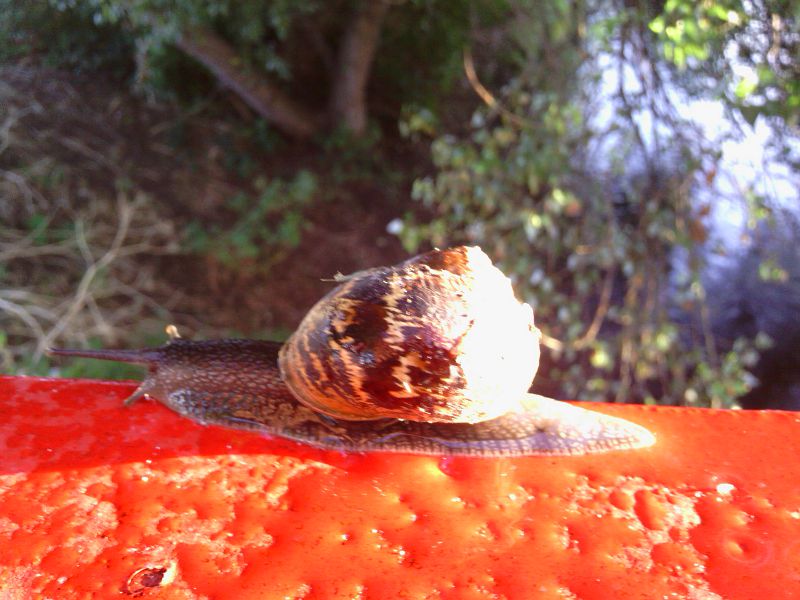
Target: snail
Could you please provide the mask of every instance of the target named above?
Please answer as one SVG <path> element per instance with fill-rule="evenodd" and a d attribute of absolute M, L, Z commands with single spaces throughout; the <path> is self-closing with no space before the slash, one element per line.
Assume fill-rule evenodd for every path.
<path fill-rule="evenodd" d="M 149 374 L 125 404 L 144 397 L 156 399 L 177 412 L 199 422 L 260 431 L 328 449 L 446 455 L 509 456 L 547 454 L 579 454 L 646 447 L 656 442 L 654 436 L 640 425 L 527 392 L 538 368 L 540 331 L 534 325 L 532 308 L 516 299 L 510 282 L 479 247 L 459 247 L 425 253 L 391 267 L 379 267 L 336 278 L 339 284 L 316 304 L 285 343 L 239 339 L 189 341 L 181 339 L 172 326 L 169 343 L 157 348 L 137 350 L 50 349 L 52 355 L 87 357 L 145 364 Z"/>

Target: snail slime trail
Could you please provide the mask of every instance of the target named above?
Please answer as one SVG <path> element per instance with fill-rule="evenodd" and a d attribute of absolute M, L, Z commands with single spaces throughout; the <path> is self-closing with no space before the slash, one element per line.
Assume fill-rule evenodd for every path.
<path fill-rule="evenodd" d="M 189 341 L 178 338 L 173 326 L 168 343 L 160 347 L 140 350 L 49 350 L 52 355 L 85 357 L 139 363 L 148 366 L 148 375 L 126 403 L 147 396 L 198 422 L 259 431 L 327 449 L 446 455 L 505 456 L 579 454 L 648 447 L 656 438 L 640 425 L 527 392 L 539 366 L 539 334 L 530 305 L 517 301 L 510 282 L 479 247 L 461 247 L 423 253 L 395 266 L 372 268 L 340 279 L 340 283 L 315 304 L 286 343 L 239 339 Z"/>

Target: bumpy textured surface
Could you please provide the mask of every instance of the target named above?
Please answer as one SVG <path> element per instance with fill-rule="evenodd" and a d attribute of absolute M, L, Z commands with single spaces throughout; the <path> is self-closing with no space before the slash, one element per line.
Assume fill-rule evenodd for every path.
<path fill-rule="evenodd" d="M 0 598 L 107 598 L 137 594 L 152 598 L 565 598 L 586 600 L 615 598 L 776 599 L 800 597 L 800 414 L 772 412 L 755 413 L 601 406 L 602 411 L 638 421 L 656 433 L 659 443 L 648 449 L 601 455 L 488 459 L 394 455 L 344 455 L 249 433 L 196 425 L 153 403 L 142 402 L 126 410 L 120 404 L 135 384 L 0 377 Z"/>

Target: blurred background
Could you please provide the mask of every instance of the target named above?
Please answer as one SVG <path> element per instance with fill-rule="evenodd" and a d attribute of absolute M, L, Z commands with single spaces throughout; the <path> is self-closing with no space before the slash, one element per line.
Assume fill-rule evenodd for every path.
<path fill-rule="evenodd" d="M 561 398 L 702 406 L 800 408 L 800 1 L 558 0 L 173 0 L 0 0 L 0 369 L 3 373 L 126 378 L 138 374 L 129 366 L 48 360 L 47 346 L 126 347 L 161 344 L 167 322 L 194 339 L 235 336 L 283 339 L 331 284 L 322 278 L 396 261 L 434 246 L 477 243 L 512 279 L 519 295 L 533 305 L 547 348 L 534 390 Z"/>

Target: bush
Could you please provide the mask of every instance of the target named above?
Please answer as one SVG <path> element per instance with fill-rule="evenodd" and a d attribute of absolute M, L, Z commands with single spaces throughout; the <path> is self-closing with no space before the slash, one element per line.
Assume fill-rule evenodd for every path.
<path fill-rule="evenodd" d="M 539 390 L 571 398 L 730 407 L 754 383 L 746 370 L 758 358 L 752 341 L 741 339 L 719 344 L 712 330 L 703 280 L 707 208 L 692 203 L 692 190 L 705 161 L 714 155 L 689 122 L 678 119 L 659 121 L 661 138 L 652 149 L 643 140 L 637 113 L 664 90 L 646 87 L 638 97 L 616 96 L 616 114 L 601 132 L 592 118 L 593 98 L 600 94 L 599 67 L 589 58 L 605 47 L 626 58 L 626 47 L 637 46 L 636 61 L 655 43 L 641 12 L 632 10 L 609 19 L 585 17 L 579 5 L 554 3 L 543 9 L 539 4 L 518 2 L 517 9 L 518 50 L 525 61 L 496 98 L 485 98 L 488 104 L 474 113 L 469 132 L 464 136 L 443 135 L 434 140 L 431 150 L 438 173 L 416 182 L 413 195 L 435 215 L 429 223 L 407 222 L 400 236 L 412 251 L 421 245 L 481 244 L 512 277 L 519 292 L 533 305 L 553 360 L 545 363 L 535 385 Z M 657 69 L 657 65 L 624 62 L 624 69 Z"/>

